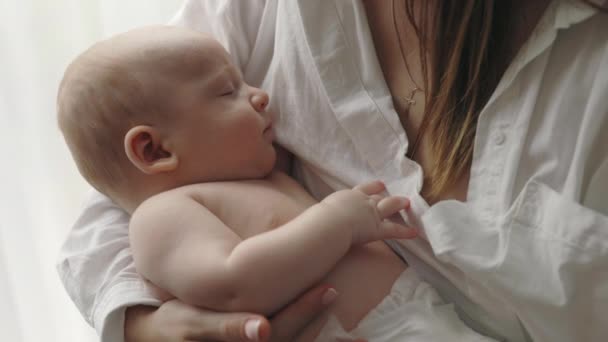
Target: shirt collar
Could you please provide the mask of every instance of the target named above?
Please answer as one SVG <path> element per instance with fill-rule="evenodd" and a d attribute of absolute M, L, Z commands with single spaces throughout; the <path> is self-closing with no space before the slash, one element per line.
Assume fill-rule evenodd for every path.
<path fill-rule="evenodd" d="M 555 12 L 551 21 L 554 29 L 565 29 L 573 25 L 583 21 L 590 17 L 598 11 L 579 0 L 558 0 Z"/>
<path fill-rule="evenodd" d="M 548 6 L 536 27 L 530 36 L 527 42 L 523 45 L 511 64 L 505 72 L 495 91 L 486 105 L 485 109 L 493 104 L 509 87 L 522 69 L 552 45 L 557 37 L 558 31 L 566 29 L 575 24 L 582 22 L 595 14 L 597 10 L 579 0 L 554 0 Z"/>

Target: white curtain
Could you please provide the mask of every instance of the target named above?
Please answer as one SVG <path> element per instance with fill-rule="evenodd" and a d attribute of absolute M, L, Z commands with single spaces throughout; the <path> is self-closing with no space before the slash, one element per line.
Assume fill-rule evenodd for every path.
<path fill-rule="evenodd" d="M 55 116 L 55 96 L 62 73 L 70 60 L 96 40 L 139 25 L 167 22 L 181 5 L 182 0 L 0 0 L 0 122 L 0 260 L 0 341 L 23 342 L 45 341 L 80 342 L 98 340 L 94 332 L 84 321 L 66 294 L 55 271 L 55 262 L 60 246 L 77 215 L 85 195 L 89 188 L 79 175 L 57 128 Z"/>

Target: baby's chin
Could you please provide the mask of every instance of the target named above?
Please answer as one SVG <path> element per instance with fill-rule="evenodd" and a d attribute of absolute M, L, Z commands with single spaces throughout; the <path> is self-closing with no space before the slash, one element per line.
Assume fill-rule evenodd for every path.
<path fill-rule="evenodd" d="M 277 159 L 276 152 L 277 151 L 273 151 L 272 157 L 267 158 L 264 162 L 265 163 L 261 163 L 258 173 L 255 178 L 263 178 L 267 176 L 272 173 L 272 172 L 275 168 Z"/>
<path fill-rule="evenodd" d="M 234 165 L 231 170 L 223 170 L 222 176 L 217 177 L 213 179 L 209 179 L 206 181 L 237 181 L 242 180 L 263 179 L 272 173 L 275 168 L 276 160 L 276 152 L 271 155 L 268 155 L 263 158 L 256 159 L 255 162 L 251 162 L 247 165 L 241 164 L 236 171 Z"/>

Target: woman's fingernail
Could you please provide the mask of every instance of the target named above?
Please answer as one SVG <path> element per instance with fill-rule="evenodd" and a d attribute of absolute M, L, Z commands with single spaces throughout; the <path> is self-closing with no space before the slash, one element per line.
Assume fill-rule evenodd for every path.
<path fill-rule="evenodd" d="M 245 333 L 248 339 L 249 339 L 253 341 L 258 341 L 259 339 L 259 329 L 261 322 L 259 319 L 249 319 L 245 324 Z"/>
<path fill-rule="evenodd" d="M 330 288 L 323 294 L 322 299 L 322 304 L 324 305 L 328 305 L 334 301 L 337 297 L 338 296 L 338 292 L 333 288 Z"/>

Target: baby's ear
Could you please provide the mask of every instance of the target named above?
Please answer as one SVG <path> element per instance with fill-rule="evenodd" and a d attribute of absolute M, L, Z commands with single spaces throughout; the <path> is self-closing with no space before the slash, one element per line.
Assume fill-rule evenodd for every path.
<path fill-rule="evenodd" d="M 144 125 L 140 125 L 132 128 L 126 134 L 124 140 L 124 146 L 127 156 L 134 166 L 146 174 L 154 174 L 173 171 L 178 167 L 178 157 L 163 145 L 163 140 L 159 131 L 153 127 Z"/>

